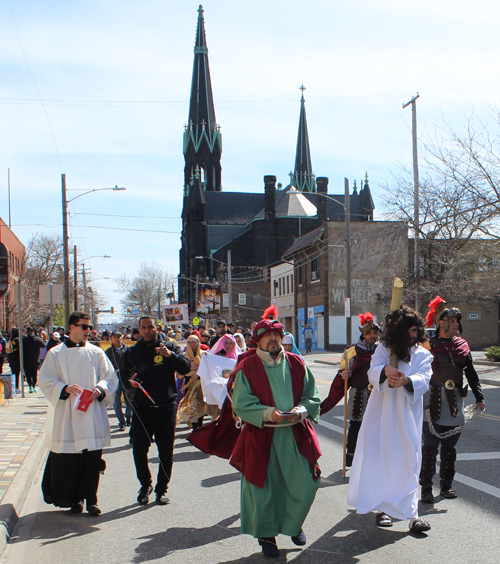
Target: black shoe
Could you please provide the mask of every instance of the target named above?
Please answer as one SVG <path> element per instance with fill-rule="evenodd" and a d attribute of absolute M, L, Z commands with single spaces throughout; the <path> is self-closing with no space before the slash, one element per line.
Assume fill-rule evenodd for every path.
<path fill-rule="evenodd" d="M 262 537 L 258 539 L 259 544 L 262 548 L 262 552 L 264 556 L 269 557 L 279 557 L 279 551 L 277 547 L 275 537 Z"/>
<path fill-rule="evenodd" d="M 72 513 L 78 514 L 83 512 L 83 502 L 81 501 L 77 503 L 76 503 L 71 506 L 70 511 Z"/>
<path fill-rule="evenodd" d="M 419 518 L 417 518 L 409 527 L 410 532 L 417 534 L 421 534 L 422 533 L 430 530 L 431 526 L 425 521 Z"/>
<path fill-rule="evenodd" d="M 170 500 L 165 494 L 161 495 L 156 494 L 156 503 L 160 505 L 165 505 L 170 504 Z"/>
<path fill-rule="evenodd" d="M 392 527 L 393 523 L 391 517 L 385 513 L 381 512 L 379 512 L 376 516 L 376 522 L 377 526 L 382 527 Z"/>
<path fill-rule="evenodd" d="M 130 427 L 131 423 L 131 421 L 129 420 L 126 421 L 126 426 L 129 427 Z"/>
<path fill-rule="evenodd" d="M 119 431 L 125 431 L 125 425 L 120 425 L 119 427 Z"/>
<path fill-rule="evenodd" d="M 306 536 L 303 530 L 302 528 L 297 536 L 292 536 L 291 539 L 294 544 L 298 546 L 303 546 L 305 545 L 307 541 Z"/>
<path fill-rule="evenodd" d="M 153 489 L 151 485 L 147 485 L 149 486 L 142 486 L 138 494 L 137 501 L 139 504 L 146 505 L 149 501 L 149 495 L 152 493 Z"/>
<path fill-rule="evenodd" d="M 350 467 L 352 466 L 353 458 L 354 455 L 349 453 L 347 453 L 346 456 L 346 467 Z"/>
<path fill-rule="evenodd" d="M 90 515 L 94 516 L 98 516 L 101 515 L 101 511 L 98 506 L 94 504 L 94 505 L 87 506 L 87 511 Z"/>

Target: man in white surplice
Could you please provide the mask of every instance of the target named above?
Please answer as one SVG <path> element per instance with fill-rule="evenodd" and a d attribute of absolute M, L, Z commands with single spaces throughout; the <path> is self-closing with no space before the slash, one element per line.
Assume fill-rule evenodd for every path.
<path fill-rule="evenodd" d="M 39 380 L 40 387 L 54 409 L 53 425 L 48 424 L 47 445 L 50 449 L 42 483 L 42 489 L 45 501 L 59 507 L 69 507 L 73 513 L 82 513 L 85 500 L 90 515 L 98 515 L 102 512 L 97 505 L 97 492 L 100 472 L 105 468 L 102 452 L 103 446 L 110 446 L 110 432 L 106 405 L 112 406 L 118 381 L 114 368 L 102 349 L 86 342 L 91 328 L 88 314 L 84 312 L 73 312 L 69 318 L 69 340 L 49 350 L 41 370 Z M 89 409 L 85 412 L 77 409 L 75 403 L 84 390 L 91 392 Z"/>
<path fill-rule="evenodd" d="M 407 306 L 402 306 L 399 310 L 386 316 L 384 333 L 371 361 L 368 377 L 373 387 L 360 430 L 350 477 L 348 503 L 356 508 L 357 513 L 364 514 L 374 510 L 378 511 L 376 518 L 377 525 L 381 527 L 392 527 L 392 518 L 410 520 L 410 532 L 421 533 L 430 529 L 430 525 L 418 517 L 418 484 L 421 462 L 421 449 L 423 414 L 423 395 L 428 390 L 431 373 L 432 355 L 421 345 L 426 341 L 425 322 L 419 314 Z M 390 366 L 390 354 L 395 353 L 398 360 L 398 368 Z"/>

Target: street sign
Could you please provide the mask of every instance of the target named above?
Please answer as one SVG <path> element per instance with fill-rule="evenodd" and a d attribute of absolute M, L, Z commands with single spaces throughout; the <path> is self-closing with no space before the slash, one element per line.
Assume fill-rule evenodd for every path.
<path fill-rule="evenodd" d="M 52 290 L 52 304 L 64 304 L 63 293 L 63 284 L 40 284 L 39 287 L 39 300 L 40 304 L 46 305 L 50 305 L 51 302 L 50 297 L 50 293 Z"/>
<path fill-rule="evenodd" d="M 20 305 L 19 301 L 21 301 L 21 306 L 21 307 L 25 305 L 25 286 L 22 284 L 16 284 L 15 287 L 14 300 L 17 306 L 19 306 Z"/>
<path fill-rule="evenodd" d="M 193 325 L 196 327 L 198 327 L 200 323 L 200 318 L 198 317 L 194 317 L 192 321 Z"/>

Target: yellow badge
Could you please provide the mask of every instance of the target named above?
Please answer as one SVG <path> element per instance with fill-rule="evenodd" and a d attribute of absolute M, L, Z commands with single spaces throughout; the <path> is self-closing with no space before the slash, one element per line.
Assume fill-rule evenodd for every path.
<path fill-rule="evenodd" d="M 155 364 L 161 364 L 163 361 L 163 356 L 161 355 L 155 355 L 154 360 Z"/>

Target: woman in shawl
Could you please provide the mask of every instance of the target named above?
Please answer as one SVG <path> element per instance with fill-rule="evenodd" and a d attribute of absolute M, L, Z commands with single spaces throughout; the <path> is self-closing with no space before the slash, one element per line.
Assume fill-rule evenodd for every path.
<path fill-rule="evenodd" d="M 293 334 L 289 332 L 285 332 L 282 340 L 282 344 L 285 350 L 286 351 L 291 352 L 295 354 L 297 354 L 302 357 L 302 356 L 298 348 L 297 348 Z"/>
<path fill-rule="evenodd" d="M 247 348 L 244 337 L 243 336 L 241 333 L 235 333 L 234 336 L 235 339 L 242 352 L 245 352 Z"/>
<path fill-rule="evenodd" d="M 223 356 L 229 359 L 236 361 L 239 355 L 243 352 L 236 342 L 235 337 L 229 333 L 220 338 L 214 346 L 210 350 L 208 354 Z M 206 412 L 211 417 L 212 421 L 217 418 L 219 410 L 219 405 L 213 403 L 208 403 L 208 398 L 212 398 L 212 402 L 214 401 L 215 397 L 207 392 L 206 394 L 207 408 Z M 220 375 L 227 380 L 230 374 L 230 373 L 223 371 Z"/>
<path fill-rule="evenodd" d="M 193 334 L 188 337 L 187 342 L 187 349 L 184 355 L 191 361 L 191 371 L 184 377 L 183 396 L 178 407 L 178 421 L 182 421 L 195 428 L 202 425 L 203 419 L 206 409 L 206 405 L 204 401 L 200 380 L 197 373 L 203 353 L 200 346 L 200 341 L 198 336 Z"/>

